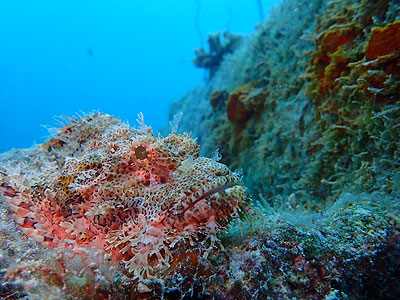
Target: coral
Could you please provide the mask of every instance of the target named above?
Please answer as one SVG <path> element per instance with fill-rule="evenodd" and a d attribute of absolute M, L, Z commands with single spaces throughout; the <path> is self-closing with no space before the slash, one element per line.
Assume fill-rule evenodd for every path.
<path fill-rule="evenodd" d="M 215 90 L 217 91 L 213 91 L 210 97 L 210 102 L 212 106 L 213 107 L 215 108 L 220 107 L 224 105 L 229 96 L 228 92 L 225 90 Z"/>
<path fill-rule="evenodd" d="M 327 54 L 335 52 L 338 48 L 340 46 L 346 43 L 352 42 L 357 35 L 359 30 L 356 29 L 354 25 L 351 24 L 347 25 L 333 25 L 327 30 L 321 33 L 317 40 L 318 45 L 317 46 L 323 54 Z"/>
<path fill-rule="evenodd" d="M 327 56 L 329 64 L 321 66 L 321 60 L 312 60 L 308 72 L 312 73 L 308 95 L 315 105 L 316 121 L 318 134 L 306 144 L 310 154 L 314 154 L 314 166 L 310 167 L 302 181 L 309 187 L 315 187 L 317 182 L 321 182 L 326 186 L 319 191 L 323 193 L 333 191 L 337 195 L 343 190 L 343 186 L 351 190 L 358 188 L 369 191 L 382 187 L 388 192 L 392 191 L 393 182 L 387 179 L 387 171 L 381 172 L 376 170 L 396 170 L 398 166 L 398 137 L 400 133 L 396 124 L 399 120 L 398 103 L 400 81 L 399 72 L 399 55 L 397 41 L 398 21 L 382 21 L 392 8 L 388 2 L 378 1 L 373 4 L 367 1 L 356 3 L 349 1 L 346 3 L 337 3 L 325 11 L 317 27 L 323 37 L 331 33 L 333 20 L 341 19 L 341 27 L 350 28 L 363 28 L 363 32 L 355 29 L 348 39 L 343 39 L 341 44 L 334 53 L 326 53 L 320 39 L 316 39 L 317 45 L 312 58 Z M 371 19 L 369 15 L 373 11 L 381 14 Z M 390 120 L 384 122 L 385 114 Z M 360 183 L 355 185 L 354 178 Z M 349 15 L 349 9 L 355 13 Z M 379 152 L 380 159 L 375 159 Z"/>
<path fill-rule="evenodd" d="M 267 96 L 268 96 L 268 92 L 262 88 L 257 87 L 257 83 L 252 82 L 239 87 L 234 91 L 230 94 L 227 103 L 227 115 L 229 120 L 234 123 L 237 123 L 245 121 L 250 117 L 252 113 L 256 112 L 260 112 L 263 105 Z"/>
<path fill-rule="evenodd" d="M 383 194 L 375 193 L 359 195 L 346 194 L 323 214 L 305 214 L 300 210 L 282 211 L 270 214 L 263 210 L 253 215 L 260 220 L 253 220 L 252 229 L 244 229 L 243 225 L 231 228 L 223 240 L 225 251 L 216 253 L 210 258 L 216 275 L 213 281 L 209 283 L 206 290 L 217 299 L 326 299 L 335 292 L 340 299 L 385 299 L 396 298 L 400 292 L 399 283 L 400 277 L 397 271 L 400 265 L 399 256 L 400 242 L 398 213 L 400 208 L 396 198 Z"/>
<path fill-rule="evenodd" d="M 365 53 L 366 60 L 369 61 L 373 60 L 381 56 L 389 54 L 395 51 L 400 51 L 400 21 L 395 21 L 395 22 L 388 24 L 384 28 L 377 27 L 373 29 L 366 48 Z"/>
<path fill-rule="evenodd" d="M 220 33 L 210 34 L 207 41 L 209 46 L 209 52 L 207 53 L 205 49 L 201 46 L 199 49 L 195 49 L 195 57 L 193 60 L 193 64 L 197 67 L 208 69 L 210 73 L 211 78 L 215 73 L 222 61 L 224 57 L 227 53 L 231 53 L 237 48 L 240 43 L 242 39 L 241 35 L 233 34 L 229 32 L 223 31 L 223 38 L 221 43 Z"/>
<path fill-rule="evenodd" d="M 319 15 L 324 6 L 324 1 L 300 2 L 287 0 L 271 11 L 268 19 L 257 25 L 257 29 L 238 49 L 222 62 L 217 72 L 205 86 L 200 86 L 187 94 L 179 101 L 172 104 L 170 116 L 180 111 L 184 112 L 180 128 L 192 132 L 198 139 L 203 154 L 210 154 L 217 146 L 221 150 L 223 162 L 233 168 L 243 169 L 245 183 L 256 198 L 261 194 L 273 202 L 276 197 L 286 198 L 293 193 L 305 196 L 309 192 L 298 182 L 304 174 L 304 169 L 311 159 L 305 149 L 305 141 L 310 137 L 315 137 L 311 123 L 314 115 L 312 105 L 305 95 L 308 77 L 304 74 L 309 65 L 317 36 L 314 29 L 316 20 L 315 16 Z M 252 107 L 239 118 L 248 120 L 237 123 L 229 121 L 226 109 L 218 110 L 211 106 L 209 98 L 212 92 L 218 90 L 226 90 L 229 94 L 233 94 L 242 87 L 252 82 L 258 82 L 254 91 L 258 90 L 265 94 L 255 106 L 255 112 Z M 239 112 L 233 96 L 231 112 Z"/>
<path fill-rule="evenodd" d="M 231 94 L 227 103 L 227 116 L 230 121 L 234 123 L 239 123 L 245 121 L 249 118 L 249 114 L 240 98 L 240 92 L 238 93 Z"/>
<path fill-rule="evenodd" d="M 360 31 L 352 24 L 347 25 L 333 25 L 327 30 L 322 32 L 316 40 L 317 45 L 317 49 L 311 61 L 312 66 L 314 66 L 316 75 L 320 84 L 319 89 L 319 94 L 327 94 L 329 91 L 336 83 L 335 79 L 349 72 L 349 67 L 347 66 L 349 59 L 341 46 L 351 42 L 356 38 Z"/>
<path fill-rule="evenodd" d="M 93 247 L 100 250 L 112 263 L 123 262 L 131 278 L 162 278 L 168 275 L 167 268 L 172 266 L 172 273 L 187 257 L 184 251 L 178 256 L 178 247 L 193 247 L 196 258 L 207 255 L 217 241 L 216 234 L 238 215 L 247 201 L 240 177 L 225 166 L 211 159 L 198 156 L 199 146 L 186 134 L 171 134 L 164 138 L 154 136 L 151 129 L 140 119 L 141 128 L 135 129 L 106 114 L 96 113 L 82 117 L 69 119 L 54 137 L 35 151 L 36 160 L 29 163 L 10 161 L 3 165 L 2 192 L 14 214 L 15 221 L 23 233 L 44 245 L 54 248 L 70 248 L 83 249 Z M 190 246 L 184 241 L 191 241 Z M 198 246 L 192 243 L 197 240 Z"/>
<path fill-rule="evenodd" d="M 216 145 L 220 148 L 224 162 L 232 168 L 242 168 L 245 174 L 244 181 L 256 199 L 266 198 L 269 205 L 279 209 L 283 203 L 295 202 L 293 206 L 304 206 L 313 210 L 321 210 L 345 191 L 359 192 L 380 190 L 390 193 L 397 191 L 394 177 L 399 168 L 400 113 L 399 106 L 400 77 L 399 54 L 395 44 L 398 24 L 398 5 L 397 1 L 304 1 L 299 2 L 285 0 L 277 10 L 272 11 L 269 18 L 257 26 L 257 30 L 241 47 L 222 63 L 217 73 L 206 86 L 198 88 L 173 105 L 171 115 L 183 107 L 182 127 L 196 135 L 204 153 L 210 153 Z M 223 110 L 215 110 L 209 103 L 210 91 L 226 89 L 232 96 L 247 83 L 255 81 L 268 95 L 255 114 L 245 109 L 244 104 L 233 96 L 229 104 L 230 118 Z M 368 48 L 379 44 L 378 39 L 386 36 L 386 32 L 391 32 L 393 37 L 386 40 L 391 48 L 372 60 L 368 60 Z M 190 105 L 195 100 L 198 106 Z M 229 120 L 242 120 L 236 123 Z"/>

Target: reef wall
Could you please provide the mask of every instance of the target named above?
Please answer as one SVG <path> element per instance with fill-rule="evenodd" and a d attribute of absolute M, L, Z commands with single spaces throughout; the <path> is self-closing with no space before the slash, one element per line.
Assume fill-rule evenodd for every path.
<path fill-rule="evenodd" d="M 273 10 L 269 18 L 257 26 L 257 30 L 236 52 L 227 56 L 214 76 L 203 86 L 197 88 L 171 106 L 171 115 L 183 110 L 181 130 L 190 131 L 197 137 L 205 156 L 219 146 L 224 161 L 231 167 L 243 169 L 246 183 L 256 199 L 265 198 L 271 206 L 295 198 L 295 204 L 318 209 L 333 201 L 343 192 L 369 192 L 380 190 L 390 193 L 398 188 L 399 177 L 395 172 L 399 167 L 399 87 L 400 82 L 399 55 L 399 1 L 291 1 L 287 0 Z"/>
<path fill-rule="evenodd" d="M 217 299 L 292 299 L 396 299 L 400 298 L 398 267 L 400 248 L 399 238 L 400 156 L 400 2 L 373 0 L 349 1 L 297 1 L 285 0 L 272 11 L 268 19 L 257 25 L 256 32 L 242 43 L 234 53 L 226 55 L 218 70 L 205 84 L 196 88 L 171 106 L 171 116 L 182 110 L 183 114 L 180 130 L 192 132 L 198 139 L 203 155 L 208 155 L 216 148 L 220 149 L 222 161 L 232 168 L 242 169 L 245 182 L 262 217 L 251 223 L 252 229 L 232 232 L 223 239 L 228 258 L 225 271 L 230 275 L 221 280 L 226 288 L 221 290 L 221 284 L 214 291 Z"/>

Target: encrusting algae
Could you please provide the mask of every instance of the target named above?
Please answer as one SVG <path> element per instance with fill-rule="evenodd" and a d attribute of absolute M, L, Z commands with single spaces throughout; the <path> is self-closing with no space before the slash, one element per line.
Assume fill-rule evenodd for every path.
<path fill-rule="evenodd" d="M 145 125 L 141 115 L 139 119 L 142 128 L 135 129 L 106 114 L 94 113 L 86 116 L 72 119 L 60 129 L 58 133 L 37 150 L 35 161 L 2 166 L 1 191 L 10 204 L 16 222 L 24 233 L 44 245 L 51 247 L 60 247 L 72 245 L 77 248 L 94 247 L 102 250 L 113 263 L 123 262 L 131 276 L 144 278 L 161 277 L 166 267 L 179 264 L 180 256 L 172 256 L 171 251 L 190 241 L 191 246 L 198 249 L 196 255 L 207 255 L 217 240 L 216 234 L 240 213 L 246 202 L 246 194 L 240 176 L 215 160 L 198 156 L 199 147 L 189 135 L 172 133 L 164 138 L 154 136 L 151 128 Z"/>

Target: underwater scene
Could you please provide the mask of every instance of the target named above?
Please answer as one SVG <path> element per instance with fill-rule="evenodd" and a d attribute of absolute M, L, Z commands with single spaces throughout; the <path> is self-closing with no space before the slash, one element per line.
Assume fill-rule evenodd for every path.
<path fill-rule="evenodd" d="M 254 0 L 86 1 L 5 1 L 0 3 L 0 36 L 4 45 L 0 50 L 0 98 L 3 104 L 0 133 L 0 299 L 183 299 L 187 300 L 284 299 L 400 299 L 400 0 Z"/>

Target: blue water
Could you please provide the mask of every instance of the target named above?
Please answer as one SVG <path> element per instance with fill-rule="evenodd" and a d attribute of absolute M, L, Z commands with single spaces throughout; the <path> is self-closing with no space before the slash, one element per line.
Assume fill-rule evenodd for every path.
<path fill-rule="evenodd" d="M 86 0 L 82 1 L 64 0 L 0 0 L 0 100 L 1 106 L 0 131 L 0 152 L 15 148 L 25 148 L 44 141 L 49 132 L 40 125 L 55 125 L 54 116 L 65 115 L 70 116 L 79 111 L 88 112 L 98 109 L 134 124 L 138 113 L 143 112 L 147 123 L 157 130 L 167 124 L 168 108 L 170 102 L 181 97 L 188 91 L 203 81 L 205 74 L 203 70 L 195 68 L 191 62 L 194 55 L 193 49 L 205 43 L 208 33 L 227 29 L 233 32 L 250 33 L 261 18 L 256 0 L 139 0 Z M 262 1 L 264 16 L 274 1 L 264 1 Z"/>

